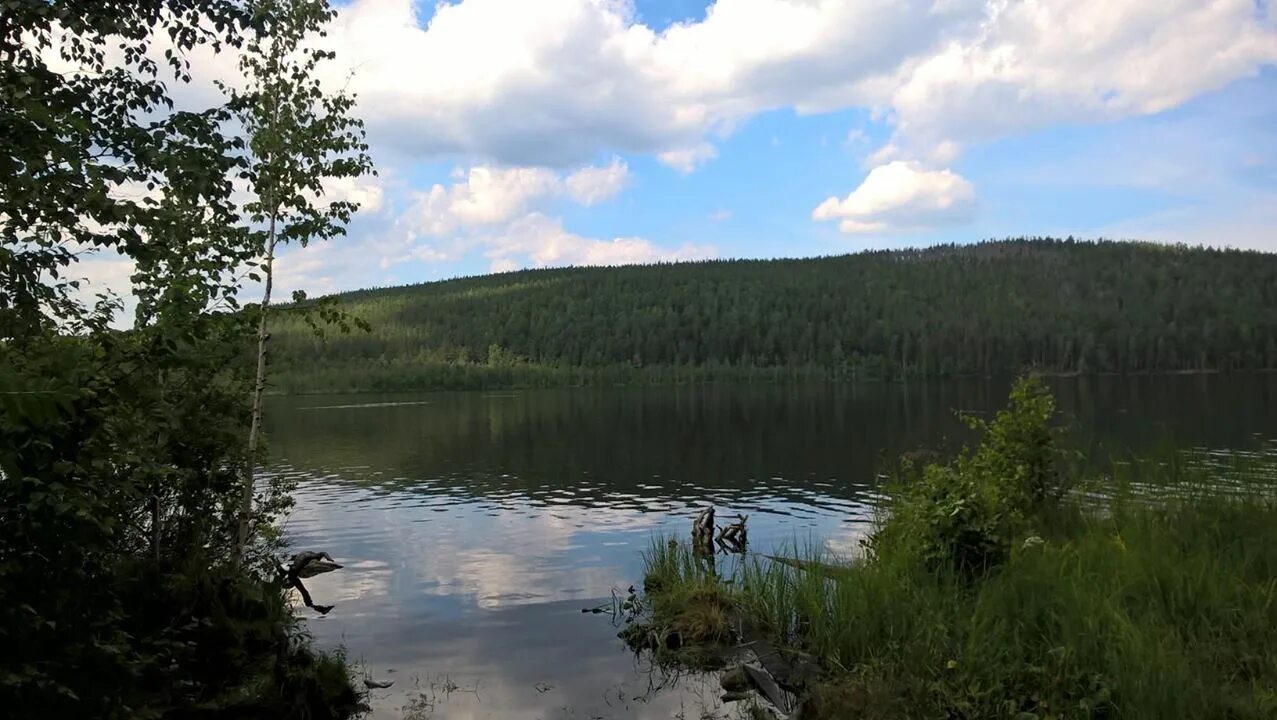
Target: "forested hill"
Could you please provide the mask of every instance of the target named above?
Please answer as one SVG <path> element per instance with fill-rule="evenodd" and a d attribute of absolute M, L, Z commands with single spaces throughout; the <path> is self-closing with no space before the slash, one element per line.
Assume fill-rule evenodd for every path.
<path fill-rule="evenodd" d="M 1236 371 L 1277 368 L 1277 255 L 1136 243 L 1011 240 L 917 250 L 868 252 L 813 260 L 719 261 L 637 267 L 536 270 L 349 293 L 336 298 L 344 308 L 370 322 L 373 330 L 316 340 L 304 323 L 285 314 L 276 321 L 274 361 L 282 390 L 357 390 L 714 379 L 867 378 L 1012 373 L 1032 366 L 1050 372 Z"/>

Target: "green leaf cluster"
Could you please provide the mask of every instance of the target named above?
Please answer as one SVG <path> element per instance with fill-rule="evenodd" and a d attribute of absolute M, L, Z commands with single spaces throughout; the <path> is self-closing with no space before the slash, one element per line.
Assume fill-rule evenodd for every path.
<path fill-rule="evenodd" d="M 169 86 L 192 81 L 189 54 L 199 49 L 257 54 L 274 33 L 313 31 L 332 16 L 325 3 L 216 0 L 103 0 L 99 2 L 0 1 L 0 703 L 6 717 L 87 717 L 122 718 L 214 716 L 336 717 L 354 708 L 337 697 L 351 688 L 341 663 L 317 655 L 305 644 L 274 575 L 271 523 L 290 503 L 285 483 L 251 485 L 253 545 L 241 553 L 237 529 L 251 456 L 246 445 L 251 409 L 250 354 L 257 316 L 239 307 L 238 295 L 265 252 L 254 210 L 240 207 L 232 191 L 236 180 L 256 177 L 251 134 L 233 121 L 246 107 L 237 99 L 205 108 L 178 107 Z M 133 327 L 115 329 L 122 299 L 105 292 L 86 299 L 76 263 L 92 253 L 118 256 L 132 265 Z M 337 236 L 353 205 L 306 214 L 307 205 L 287 196 L 280 203 L 301 213 L 286 232 L 321 238 Z M 301 68 L 280 87 L 300 87 L 315 103 L 350 110 L 353 99 L 323 95 Z M 315 170 L 304 159 L 289 178 Z M 304 187 L 318 192 L 325 168 Z"/>
<path fill-rule="evenodd" d="M 932 569 L 952 570 L 965 575 L 982 574 L 1002 563 L 1009 556 L 1014 543 L 1033 534 L 1041 517 L 1066 490 L 1059 467 L 1062 456 L 1057 444 L 1058 432 L 1051 424 L 1055 410 L 1054 399 L 1039 377 L 1027 376 L 1014 383 L 1007 406 L 990 421 L 967 417 L 968 423 L 982 435 L 974 450 L 964 448 L 952 462 L 928 464 L 920 468 L 904 460 L 885 510 L 886 518 L 868 542 L 872 552 L 879 557 L 898 555 L 921 561 Z"/>

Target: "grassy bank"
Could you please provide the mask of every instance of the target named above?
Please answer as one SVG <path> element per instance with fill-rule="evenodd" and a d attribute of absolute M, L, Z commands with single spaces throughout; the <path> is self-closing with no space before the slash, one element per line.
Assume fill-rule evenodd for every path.
<path fill-rule="evenodd" d="M 753 555 L 715 574 L 685 546 L 659 543 L 647 555 L 649 603 L 657 627 L 690 626 L 703 638 L 729 637 L 745 624 L 817 658 L 825 677 L 805 688 L 807 711 L 816 717 L 917 718 L 1269 718 L 1277 716 L 1277 532 L 1277 505 L 1264 492 L 1216 492 L 1206 472 L 1171 463 L 1119 466 L 1103 482 L 1105 496 L 1079 492 L 1084 478 L 1062 470 L 1047 422 L 1052 410 L 1044 390 L 1021 383 L 1009 409 L 985 427 L 982 444 L 948 464 L 904 469 L 885 515 L 868 541 L 865 556 L 838 573 L 803 571 Z M 809 564 L 833 562 L 815 548 L 797 552 Z M 712 597 L 712 613 L 697 604 Z"/>

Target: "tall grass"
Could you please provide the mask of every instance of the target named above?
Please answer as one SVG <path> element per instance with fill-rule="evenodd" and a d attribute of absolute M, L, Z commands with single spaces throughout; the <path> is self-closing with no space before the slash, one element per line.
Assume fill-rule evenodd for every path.
<path fill-rule="evenodd" d="M 953 571 L 937 573 L 907 562 L 867 561 L 836 580 L 758 558 L 744 564 L 729 585 L 733 603 L 781 638 L 812 653 L 842 681 L 860 683 L 886 707 L 905 708 L 909 717 L 1277 718 L 1277 532 L 1277 506 L 1268 500 L 1253 497 L 1176 501 L 1167 506 L 1134 505 L 1104 515 L 1076 514 L 1067 533 L 1015 548 L 1006 563 L 976 583 Z M 813 551 L 808 561 L 828 562 Z"/>
<path fill-rule="evenodd" d="M 1277 718 L 1277 504 L 1259 458 L 1228 466 L 1183 456 L 1115 462 L 1101 477 L 1059 479 L 1070 494 L 1041 504 L 1042 496 L 985 484 L 1047 476 L 1006 459 L 1028 457 L 1014 447 L 1003 447 L 991 458 L 988 441 L 940 471 L 932 469 L 920 489 L 897 488 L 865 559 L 839 573 L 802 570 L 756 555 L 711 576 L 685 546 L 665 547 L 648 557 L 654 599 L 668 592 L 667 605 L 653 604 L 654 612 L 679 608 L 688 598 L 682 588 L 717 583 L 735 614 L 783 642 L 815 655 L 829 677 L 808 691 L 809 713 L 819 717 L 995 718 Z M 835 562 L 814 545 L 795 552 L 810 568 Z M 992 550 L 979 568 L 953 559 L 966 557 L 975 532 L 978 546 Z M 1039 433 L 1015 431 L 1001 437 L 1035 438 L 1035 456 L 1045 459 Z M 998 422 L 1023 422 L 1015 404 Z M 936 520 L 939 503 L 953 516 Z M 1252 484 L 1232 482 L 1236 471 Z"/>
<path fill-rule="evenodd" d="M 663 620 L 658 624 L 642 624 L 633 626 L 629 639 L 632 645 L 654 649 L 670 660 L 684 664 L 697 666 L 706 664 L 716 656 L 715 646 L 731 639 L 736 622 L 735 604 L 712 558 L 705 558 L 677 544 L 658 539 L 644 555 L 646 567 L 645 587 L 652 615 Z"/>

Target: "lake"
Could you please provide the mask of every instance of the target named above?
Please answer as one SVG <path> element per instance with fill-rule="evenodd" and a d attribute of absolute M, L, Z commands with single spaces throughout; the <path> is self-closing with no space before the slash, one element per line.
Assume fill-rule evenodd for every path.
<path fill-rule="evenodd" d="M 298 479 L 297 503 L 284 528 L 294 548 L 329 551 L 345 569 L 306 581 L 316 602 L 337 604 L 327 617 L 300 609 L 311 632 L 323 646 L 344 645 L 373 678 L 395 684 L 373 693 L 374 718 L 725 718 L 715 678 L 664 678 L 625 650 L 609 614 L 582 613 L 640 582 L 641 553 L 658 535 L 687 535 L 696 510 L 713 503 L 722 517 L 748 513 L 751 549 L 821 541 L 833 552 L 852 554 L 871 524 L 882 458 L 921 447 L 954 447 L 969 436 L 953 410 L 986 415 L 1005 404 L 1007 381 L 952 381 L 877 385 L 726 386 L 274 397 L 267 418 L 272 469 Z M 1277 436 L 1277 375 L 1056 379 L 1051 384 L 1075 442 L 1082 447 L 1247 449 Z"/>

